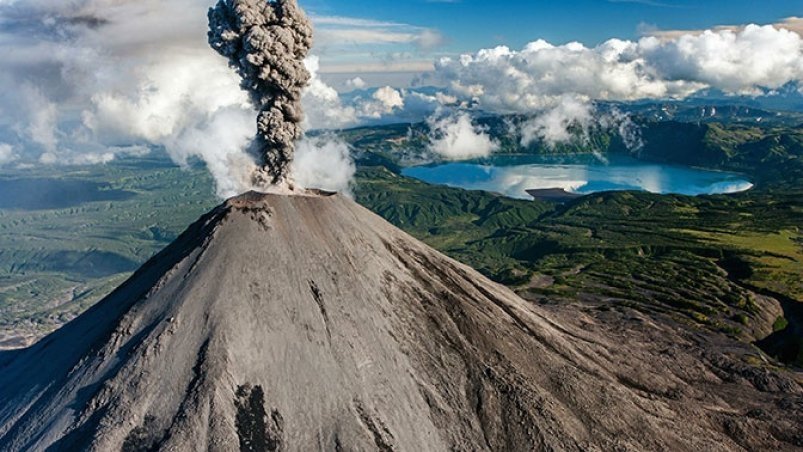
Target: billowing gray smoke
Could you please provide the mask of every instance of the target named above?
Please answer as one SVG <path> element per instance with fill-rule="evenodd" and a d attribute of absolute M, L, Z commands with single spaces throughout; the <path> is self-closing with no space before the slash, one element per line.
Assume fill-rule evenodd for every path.
<path fill-rule="evenodd" d="M 209 11 L 209 43 L 218 52 L 229 59 L 229 64 L 237 70 L 242 79 L 241 87 L 249 93 L 252 102 L 259 111 L 258 120 L 258 133 L 252 147 L 261 160 L 262 171 L 254 177 L 258 185 L 266 183 L 277 185 L 288 182 L 289 165 L 292 161 L 296 142 L 302 135 L 301 123 L 303 119 L 301 104 L 302 91 L 311 78 L 303 62 L 312 45 L 312 25 L 295 0 L 219 0 L 218 4 Z"/>

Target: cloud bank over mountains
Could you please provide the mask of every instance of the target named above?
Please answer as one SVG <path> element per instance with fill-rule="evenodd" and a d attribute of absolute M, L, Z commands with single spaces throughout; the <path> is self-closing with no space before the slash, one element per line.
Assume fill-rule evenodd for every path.
<path fill-rule="evenodd" d="M 617 113 L 598 113 L 593 105 L 594 101 L 633 101 L 653 99 L 682 99 L 706 89 L 716 89 L 730 95 L 760 96 L 792 84 L 803 87 L 803 38 L 788 27 L 748 25 L 743 27 L 644 37 L 637 41 L 613 39 L 591 48 L 576 42 L 556 46 L 543 40 L 533 41 L 518 51 L 502 46 L 455 57 L 445 57 L 436 62 L 434 78 L 460 99 L 469 99 L 480 109 L 493 112 L 535 114 L 534 118 L 521 124 L 522 145 L 527 145 L 539 139 L 548 144 L 562 143 L 577 138 L 568 129 L 581 130 L 581 137 L 594 127 L 611 127 L 618 129 L 627 144 L 637 147 L 641 141 L 634 134 L 628 119 Z"/>
<path fill-rule="evenodd" d="M 206 13 L 213 0 L 0 0 L 0 127 L 0 165 L 39 162 L 45 164 L 105 163 L 121 155 L 140 155 L 150 147 L 163 147 L 179 164 L 201 158 L 219 181 L 220 195 L 233 194 L 240 186 L 239 171 L 254 162 L 243 152 L 254 132 L 252 105 L 240 87 L 238 76 L 206 44 Z M 421 49 L 412 66 L 435 70 L 424 76 L 438 88 L 410 90 L 391 86 L 367 87 L 362 73 L 347 76 L 352 93 L 340 93 L 325 82 L 320 67 L 330 62 L 311 56 L 305 63 L 313 78 L 303 95 L 306 127 L 336 129 L 369 123 L 431 119 L 433 148 L 448 158 L 491 152 L 495 145 L 471 118 L 480 112 L 532 114 L 519 131 L 525 141 L 539 139 L 554 143 L 566 139 L 569 125 L 590 127 L 602 124 L 626 130 L 626 118 L 598 114 L 593 102 L 675 98 L 681 99 L 710 87 L 732 95 L 761 95 L 794 83 L 803 86 L 803 43 L 800 20 L 791 19 L 777 26 L 746 26 L 684 32 L 651 32 L 640 40 L 610 40 L 592 48 L 578 43 L 555 45 L 539 39 L 518 50 L 498 46 L 421 65 L 417 58 L 445 41 L 436 30 L 414 26 L 312 14 L 319 30 L 313 52 L 320 55 L 353 42 L 387 40 Z M 342 162 L 343 146 L 327 146 L 335 162 Z M 314 168 L 305 174 L 318 174 Z"/>
<path fill-rule="evenodd" d="M 645 37 L 637 41 L 609 40 L 592 49 L 576 42 L 556 46 L 543 40 L 534 41 L 518 51 L 502 46 L 454 58 L 444 57 L 436 63 L 435 77 L 457 95 L 477 99 L 486 109 L 511 112 L 528 112 L 554 107 L 568 94 L 593 100 L 614 101 L 627 101 L 670 98 L 681 99 L 707 88 L 715 88 L 731 94 L 759 95 L 766 90 L 778 89 L 789 83 L 803 81 L 803 40 L 797 33 L 772 26 L 750 25 L 741 30 L 706 31 L 699 34 L 686 34 L 671 38 Z"/>

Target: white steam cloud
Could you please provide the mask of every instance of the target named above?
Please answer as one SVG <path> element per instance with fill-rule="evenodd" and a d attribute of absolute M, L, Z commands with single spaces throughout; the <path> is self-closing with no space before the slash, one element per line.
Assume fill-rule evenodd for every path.
<path fill-rule="evenodd" d="M 206 164 L 208 169 L 216 182 L 218 195 L 225 198 L 237 195 L 252 187 L 252 175 L 256 165 L 254 157 L 250 154 L 245 152 L 257 131 L 253 111 L 236 108 L 228 108 L 220 111 L 205 121 L 186 128 L 174 136 L 169 136 L 165 141 L 173 159 L 185 167 L 193 157 L 201 158 Z"/>
<path fill-rule="evenodd" d="M 163 147 L 176 162 L 185 166 L 194 159 L 203 159 L 216 180 L 218 196 L 227 197 L 251 188 L 250 174 L 259 164 L 246 150 L 256 131 L 253 107 L 235 71 L 206 45 L 207 11 L 212 2 L 192 0 L 85 0 L 74 2 L 41 0 L 33 1 L 0 2 L 0 50 L 5 55 L 0 64 L 0 85 L 16 89 L 0 91 L 0 165 L 24 159 L 50 165 L 106 163 L 122 155 L 141 155 L 152 146 Z M 358 123 L 357 108 L 341 105 L 337 92 L 315 77 L 305 92 L 304 103 L 309 112 L 308 126 L 337 128 Z M 317 71 L 317 59 L 311 58 L 306 62 Z M 306 174 L 303 162 L 295 170 Z M 305 185 L 316 185 L 306 178 Z M 334 152 L 343 149 L 326 147 Z"/>
<path fill-rule="evenodd" d="M 242 189 L 222 162 L 232 159 L 241 163 L 252 159 L 243 154 L 235 159 L 245 127 L 256 128 L 235 119 L 253 115 L 247 96 L 239 87 L 238 76 L 205 44 L 207 4 L 193 0 L 139 0 L 62 2 L 54 0 L 0 4 L 0 17 L 4 25 L 0 35 L 0 48 L 7 57 L 0 63 L 0 83 L 20 88 L 0 92 L 0 139 L 14 145 L 19 155 L 46 164 L 76 164 L 105 163 L 120 155 L 145 153 L 148 146 L 163 146 L 177 162 L 185 163 L 192 157 L 203 158 L 215 175 L 221 197 Z M 198 19 L 176 21 L 175 17 L 194 17 Z"/>
<path fill-rule="evenodd" d="M 464 160 L 488 156 L 500 146 L 492 140 L 487 132 L 473 123 L 470 115 L 465 112 L 456 112 L 449 114 L 439 112 L 432 116 L 427 121 L 431 131 L 429 149 L 436 154 L 448 160 Z"/>
<path fill-rule="evenodd" d="M 339 192 L 349 195 L 352 181 L 356 172 L 356 167 L 347 144 L 334 136 L 321 136 L 319 137 L 306 137 L 299 142 L 297 146 L 295 159 L 292 165 L 292 170 L 295 182 L 303 188 L 316 189 Z"/>

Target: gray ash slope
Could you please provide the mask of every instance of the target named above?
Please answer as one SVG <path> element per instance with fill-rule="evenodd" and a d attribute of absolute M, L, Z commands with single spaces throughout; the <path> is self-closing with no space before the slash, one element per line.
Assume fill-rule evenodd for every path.
<path fill-rule="evenodd" d="M 716 373 L 677 348 L 672 358 L 653 356 L 650 345 L 596 332 L 578 322 L 566 322 L 419 242 L 353 202 L 338 196 L 285 196 L 250 194 L 231 200 L 204 217 L 103 302 L 28 350 L 0 354 L 0 451 L 55 450 L 335 450 L 742 450 L 795 449 L 801 435 L 801 386 L 781 374 L 763 370 L 752 374 L 734 365 L 732 371 Z"/>

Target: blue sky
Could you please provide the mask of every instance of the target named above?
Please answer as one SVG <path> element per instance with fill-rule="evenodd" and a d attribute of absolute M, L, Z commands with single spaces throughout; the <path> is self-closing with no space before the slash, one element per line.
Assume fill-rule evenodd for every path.
<path fill-rule="evenodd" d="M 498 1 L 476 0 L 439 1 L 415 0 L 302 0 L 301 4 L 315 14 L 345 16 L 397 22 L 439 29 L 451 39 L 451 48 L 459 51 L 489 46 L 501 42 L 517 46 L 539 37 L 556 41 L 578 40 L 587 44 L 594 44 L 612 37 L 628 38 L 637 37 L 639 24 L 650 24 L 662 29 L 693 29 L 724 25 L 751 23 L 770 23 L 786 17 L 803 15 L 803 0 L 630 0 L 548 0 L 508 0 Z"/>
<path fill-rule="evenodd" d="M 392 59 L 425 60 L 443 54 L 456 54 L 501 45 L 518 48 L 539 38 L 558 44 L 576 41 L 592 46 L 611 38 L 636 39 L 646 29 L 656 28 L 662 30 L 703 29 L 724 25 L 737 25 L 750 23 L 771 24 L 792 16 L 803 16 L 803 0 L 563 0 L 559 1 L 529 0 L 488 1 L 480 0 L 301 0 L 301 4 L 315 17 L 359 18 L 379 22 L 396 24 L 411 27 L 407 31 L 429 30 L 438 33 L 442 40 L 431 47 L 399 43 L 353 42 L 341 45 L 325 45 L 321 53 L 324 72 L 336 69 L 348 61 Z M 319 26 L 323 40 L 334 41 L 326 32 L 326 26 Z"/>

